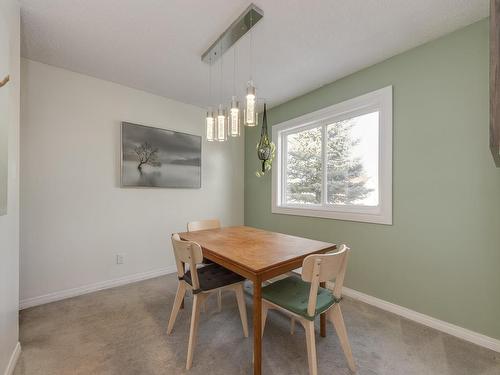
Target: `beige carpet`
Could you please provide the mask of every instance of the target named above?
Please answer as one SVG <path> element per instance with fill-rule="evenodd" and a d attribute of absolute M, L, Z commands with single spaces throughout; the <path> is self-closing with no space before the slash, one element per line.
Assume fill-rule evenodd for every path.
<path fill-rule="evenodd" d="M 21 311 L 20 332 L 22 352 L 14 375 L 101 374 L 112 375 L 145 374 L 251 374 L 251 338 L 243 338 L 235 297 L 229 291 L 223 295 L 223 312 L 217 313 L 214 298 L 209 299 L 206 313 L 202 314 L 193 368 L 187 372 L 185 368 L 191 299 L 186 299 L 186 309 L 181 311 L 171 336 L 166 336 L 166 326 L 175 294 L 177 279 L 175 274 L 86 295 Z M 358 374 L 386 374 L 409 375 L 413 374 L 500 375 L 500 355 L 356 301 L 344 299 L 343 311 L 355 358 L 359 369 Z M 302 329 L 298 326 L 295 336 L 289 335 L 289 320 L 273 310 L 269 315 L 263 342 L 263 374 L 304 374 L 308 373 L 305 339 Z M 319 374 L 349 374 L 348 370 L 333 327 L 328 325 L 328 338 L 317 338 Z M 247 308 L 251 318 L 251 299 L 247 297 Z"/>

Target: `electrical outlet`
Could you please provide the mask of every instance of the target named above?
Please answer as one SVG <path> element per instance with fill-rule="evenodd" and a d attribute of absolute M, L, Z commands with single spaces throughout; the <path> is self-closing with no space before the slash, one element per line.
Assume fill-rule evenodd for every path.
<path fill-rule="evenodd" d="M 124 264 L 124 262 L 125 254 L 121 253 L 120 254 L 116 254 L 116 264 L 119 265 Z"/>

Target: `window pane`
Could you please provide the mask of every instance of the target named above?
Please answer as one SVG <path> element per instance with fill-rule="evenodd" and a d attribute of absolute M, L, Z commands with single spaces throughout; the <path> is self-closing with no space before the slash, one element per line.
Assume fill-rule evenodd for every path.
<path fill-rule="evenodd" d="M 287 144 L 286 187 L 286 203 L 293 204 L 321 204 L 322 168 L 321 153 L 322 142 L 321 127 L 303 131 L 286 136 L 285 140 Z"/>
<path fill-rule="evenodd" d="M 377 206 L 379 202 L 378 160 L 379 148 L 379 112 L 374 112 L 335 123 L 327 126 L 328 147 L 327 154 L 327 200 L 328 204 L 349 205 Z"/>

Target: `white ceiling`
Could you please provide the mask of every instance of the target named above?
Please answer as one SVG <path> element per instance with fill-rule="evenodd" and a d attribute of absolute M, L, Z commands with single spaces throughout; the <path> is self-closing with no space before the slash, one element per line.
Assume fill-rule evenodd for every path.
<path fill-rule="evenodd" d="M 249 4 L 251 0 L 20 0 L 22 12 L 22 55 L 31 59 L 147 91 L 184 102 L 204 107 L 219 100 L 219 66 L 212 69 L 216 95 L 209 99 L 208 90 L 208 66 L 201 61 L 201 55 L 219 35 Z M 264 10 L 265 16 L 254 29 L 254 79 L 260 97 L 265 97 L 272 106 L 278 104 L 392 56 L 486 17 L 489 12 L 489 0 L 255 0 L 255 4 Z M 248 38 L 243 38 L 237 46 L 237 91 L 242 94 L 249 75 Z M 224 98 L 227 103 L 232 90 L 233 70 L 233 49 L 224 54 Z"/>

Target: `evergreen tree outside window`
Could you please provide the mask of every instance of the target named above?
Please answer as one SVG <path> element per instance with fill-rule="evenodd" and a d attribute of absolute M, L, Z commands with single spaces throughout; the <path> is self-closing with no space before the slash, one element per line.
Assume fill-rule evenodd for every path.
<path fill-rule="evenodd" d="M 286 139 L 288 152 L 287 155 L 287 191 L 286 195 L 287 199 L 287 203 L 320 204 L 322 199 L 321 193 L 322 179 L 322 144 L 321 140 L 322 136 L 321 128 L 313 128 L 313 129 L 301 131 L 287 136 Z"/>
<path fill-rule="evenodd" d="M 273 174 L 273 212 L 277 213 L 392 224 L 392 87 L 388 87 L 300 117 L 272 127 L 273 133 L 273 140 L 277 145 L 277 162 Z"/>
<path fill-rule="evenodd" d="M 378 206 L 378 129 L 379 111 L 337 122 L 327 126 L 327 195 L 327 203 L 332 204 L 340 204 L 344 205 L 355 204 L 366 206 Z"/>

